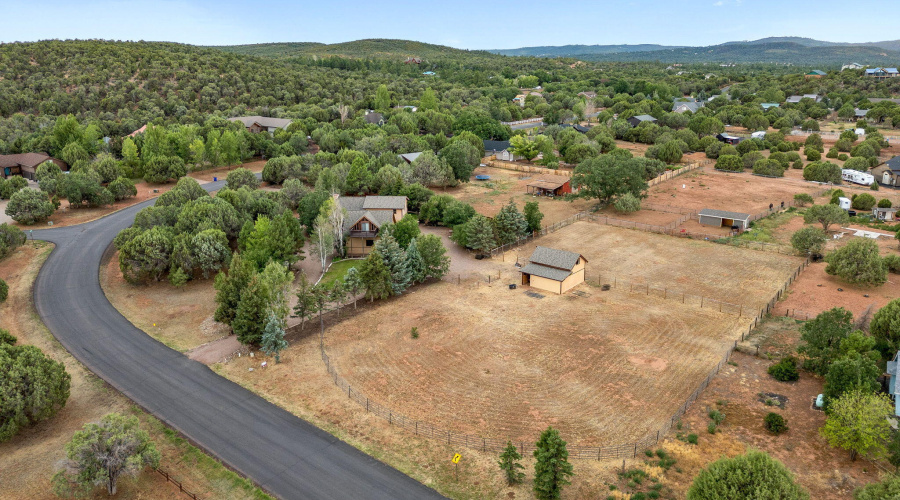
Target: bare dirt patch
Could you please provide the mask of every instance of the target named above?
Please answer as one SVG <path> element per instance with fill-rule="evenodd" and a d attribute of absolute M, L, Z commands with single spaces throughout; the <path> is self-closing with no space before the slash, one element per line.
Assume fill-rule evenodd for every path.
<path fill-rule="evenodd" d="M 590 200 L 577 200 L 569 202 L 562 199 L 526 194 L 526 184 L 539 177 L 553 177 L 546 174 L 536 174 L 509 170 L 492 167 L 477 167 L 473 173 L 472 180 L 457 187 L 444 190 L 437 190 L 437 194 L 448 194 L 473 206 L 477 212 L 493 218 L 512 197 L 520 211 L 524 209 L 525 202 L 537 201 L 544 216 L 542 223 L 546 226 L 568 218 L 577 213 L 591 208 L 597 202 Z M 490 175 L 491 179 L 487 181 L 474 180 L 474 175 Z"/>
<path fill-rule="evenodd" d="M 799 381 L 791 383 L 777 382 L 766 373 L 768 366 L 775 362 L 737 352 L 732 359 L 737 365 L 727 365 L 712 382 L 683 418 L 683 434 L 691 432 L 699 434 L 699 444 L 695 446 L 670 438 L 664 445 L 678 461 L 676 471 L 669 470 L 667 485 L 673 489 L 676 498 L 683 498 L 694 477 L 700 469 L 724 455 L 730 457 L 743 453 L 749 448 L 761 449 L 780 460 L 796 475 L 797 479 L 810 493 L 812 498 L 829 500 L 850 498 L 853 488 L 878 480 L 878 469 L 868 460 L 850 461 L 846 451 L 830 447 L 818 433 L 825 420 L 824 412 L 812 409 L 813 400 L 822 390 L 822 380 L 803 371 Z M 770 412 L 780 413 L 787 421 L 789 432 L 778 436 L 773 435 L 764 429 L 763 418 Z M 708 434 L 706 428 L 710 420 L 707 415 L 709 409 L 717 409 L 727 416 L 715 435 Z M 783 410 L 760 401 L 760 393 L 778 394 L 787 400 Z M 793 337 L 799 335 L 794 324 Z"/>
<path fill-rule="evenodd" d="M 202 183 L 207 182 L 212 182 L 214 177 L 218 178 L 218 180 L 224 180 L 228 173 L 238 168 L 245 168 L 250 170 L 255 173 L 261 172 L 267 160 L 254 160 L 243 164 L 219 167 L 189 173 L 188 175 Z"/>
<path fill-rule="evenodd" d="M 785 300 L 778 302 L 773 314 L 784 315 L 790 310 L 793 316 L 801 315 L 799 319 L 805 319 L 805 312 L 811 318 L 824 311 L 836 307 L 845 307 L 857 317 L 873 304 L 876 311 L 895 298 L 900 297 L 900 277 L 895 274 L 889 274 L 887 284 L 877 287 L 867 287 L 851 285 L 825 272 L 826 263 L 818 262 L 810 265 L 791 286 Z"/>
<path fill-rule="evenodd" d="M 749 173 L 724 173 L 715 171 L 709 168 L 703 168 L 688 173 L 669 181 L 650 188 L 647 202 L 699 210 L 709 208 L 754 214 L 768 210 L 770 203 L 778 207 L 783 200 L 787 205 L 797 193 L 814 193 L 821 190 L 821 186 L 789 178 L 770 178 L 754 176 Z"/>
<path fill-rule="evenodd" d="M 683 215 L 675 213 L 664 212 L 646 209 L 642 209 L 632 213 L 621 213 L 617 211 L 612 207 L 607 207 L 595 213 L 598 215 L 604 215 L 612 218 L 637 222 L 650 225 L 661 226 L 666 226 L 676 223 Z"/>

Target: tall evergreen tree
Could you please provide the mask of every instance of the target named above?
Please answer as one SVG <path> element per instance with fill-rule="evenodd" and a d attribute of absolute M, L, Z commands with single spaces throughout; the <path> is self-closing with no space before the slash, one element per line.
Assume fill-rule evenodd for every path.
<path fill-rule="evenodd" d="M 477 214 L 465 224 L 466 238 L 469 247 L 477 252 L 484 253 L 488 252 L 495 247 L 495 242 L 494 229 L 489 219 L 479 214 Z"/>
<path fill-rule="evenodd" d="M 265 289 L 260 276 L 257 274 L 252 277 L 241 295 L 241 299 L 238 305 L 232 325 L 233 330 L 239 342 L 246 345 L 256 345 L 260 343 L 269 311 Z"/>
<path fill-rule="evenodd" d="M 239 253 L 235 253 L 232 258 L 230 267 L 227 273 L 223 272 L 218 273 L 215 279 L 216 298 L 217 308 L 214 314 L 215 321 L 231 325 L 234 320 L 242 295 L 255 271 L 254 263 L 243 259 Z"/>
<path fill-rule="evenodd" d="M 495 235 L 498 241 L 501 245 L 511 243 L 517 240 L 526 234 L 528 230 L 528 224 L 524 216 L 520 212 L 511 198 L 509 203 L 502 208 L 494 220 Z"/>
<path fill-rule="evenodd" d="M 408 270 L 411 284 L 424 282 L 426 275 L 425 263 L 418 249 L 416 239 L 414 237 L 409 243 L 407 248 L 405 257 L 407 270 Z"/>
<path fill-rule="evenodd" d="M 389 271 L 391 278 L 391 287 L 393 295 L 398 295 L 407 289 L 411 281 L 411 274 L 406 262 L 406 255 L 391 234 L 385 234 L 380 236 L 375 245 L 374 250 L 378 252 L 382 257 L 385 265 Z"/>
<path fill-rule="evenodd" d="M 568 461 L 568 454 L 565 441 L 561 439 L 558 430 L 549 427 L 541 435 L 536 444 L 534 455 L 536 460 L 535 467 L 534 490 L 536 497 L 540 500 L 559 500 L 561 493 L 562 487 L 570 483 L 567 478 L 573 475 L 572 466 Z"/>
<path fill-rule="evenodd" d="M 439 236 L 431 234 L 427 235 L 423 235 L 415 239 L 415 244 L 422 259 L 424 264 L 424 279 L 432 278 L 439 279 L 446 275 L 449 270 L 450 262 L 450 257 L 446 255 L 446 250 Z"/>
<path fill-rule="evenodd" d="M 380 299 L 386 298 L 392 294 L 391 279 L 390 271 L 384 262 L 383 256 L 376 250 L 369 254 L 363 263 L 359 268 L 360 279 L 365 292 L 365 296 L 372 301 L 377 298 Z"/>
<path fill-rule="evenodd" d="M 524 478 L 524 473 L 519 470 L 525 468 L 518 462 L 523 458 L 514 445 L 509 440 L 507 445 L 500 457 L 498 464 L 505 475 L 508 485 L 511 486 L 521 482 Z"/>
<path fill-rule="evenodd" d="M 524 209 L 524 214 L 528 227 L 528 231 L 533 233 L 541 230 L 541 222 L 544 216 L 539 209 L 539 204 L 535 201 L 530 202 L 526 202 Z"/>
<path fill-rule="evenodd" d="M 357 296 L 364 288 L 358 267 L 351 267 L 344 276 L 344 281 L 343 286 L 349 296 L 353 298 L 354 308 L 356 310 Z"/>
<path fill-rule="evenodd" d="M 270 313 L 268 320 L 261 339 L 261 350 L 268 355 L 274 355 L 276 364 L 280 362 L 280 352 L 288 347 L 288 343 L 285 339 L 285 331 L 283 323 L 275 314 Z"/>

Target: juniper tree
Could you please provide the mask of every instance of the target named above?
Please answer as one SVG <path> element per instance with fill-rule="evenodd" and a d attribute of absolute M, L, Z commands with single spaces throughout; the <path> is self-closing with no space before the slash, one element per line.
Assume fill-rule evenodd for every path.
<path fill-rule="evenodd" d="M 495 245 L 494 229 L 489 219 L 479 214 L 477 214 L 465 224 L 466 240 L 469 248 L 481 253 L 489 252 Z"/>
<path fill-rule="evenodd" d="M 365 296 L 371 301 L 377 298 L 382 299 L 390 296 L 392 292 L 390 271 L 384 262 L 383 256 L 376 250 L 371 252 L 360 267 L 359 273 L 362 285 L 365 290 Z"/>
<path fill-rule="evenodd" d="M 390 273 L 392 294 L 398 295 L 407 289 L 411 281 L 411 274 L 406 262 L 406 255 L 400 247 L 395 238 L 389 234 L 381 235 L 381 236 L 375 244 L 374 250 L 378 252 L 382 257 L 385 265 Z"/>
<path fill-rule="evenodd" d="M 528 224 L 524 216 L 520 212 L 511 198 L 506 206 L 501 208 L 494 220 L 495 237 L 501 245 L 511 243 L 517 240 L 526 234 L 528 230 Z"/>

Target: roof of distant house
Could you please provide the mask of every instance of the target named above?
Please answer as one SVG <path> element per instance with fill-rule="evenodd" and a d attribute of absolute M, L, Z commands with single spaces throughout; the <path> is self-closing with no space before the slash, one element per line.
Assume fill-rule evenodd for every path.
<path fill-rule="evenodd" d="M 674 101 L 672 107 L 672 112 L 683 108 L 692 112 L 693 113 L 703 107 L 703 103 L 695 101 Z"/>
<path fill-rule="evenodd" d="M 874 104 L 879 102 L 886 101 L 892 102 L 896 104 L 900 104 L 900 99 L 892 98 L 868 98 L 869 102 L 873 103 Z"/>
<path fill-rule="evenodd" d="M 887 73 L 898 73 L 898 69 L 896 67 L 892 68 L 876 68 L 866 69 L 865 72 L 866 74 Z"/>
<path fill-rule="evenodd" d="M 713 217 L 726 219 L 745 220 L 749 220 L 751 214 L 740 213 L 720 210 L 714 209 L 704 209 L 699 212 L 699 216 L 709 216 Z"/>
<path fill-rule="evenodd" d="M 147 128 L 146 124 L 129 134 L 128 133 L 128 137 L 134 137 L 137 135 L 145 132 Z"/>
<path fill-rule="evenodd" d="M 0 155 L 0 168 L 23 166 L 26 167 L 35 167 L 53 158 L 44 153 L 20 153 L 22 154 Z"/>
<path fill-rule="evenodd" d="M 229 121 L 240 121 L 246 127 L 251 127 L 254 123 L 266 128 L 287 128 L 293 121 L 289 119 L 276 118 L 259 116 L 245 116 L 243 117 L 238 117 L 228 118 Z"/>
<path fill-rule="evenodd" d="M 827 75 L 827 73 L 823 71 L 819 70 L 813 70 L 806 74 L 809 75 L 814 75 L 823 76 Z"/>
<path fill-rule="evenodd" d="M 900 156 L 896 156 L 885 162 L 885 164 L 889 167 L 891 171 L 896 173 L 900 173 Z"/>
<path fill-rule="evenodd" d="M 415 152 L 411 153 L 407 153 L 398 155 L 399 157 L 403 159 L 409 163 L 411 163 L 417 159 L 422 153 L 423 152 Z"/>
<path fill-rule="evenodd" d="M 496 152 L 507 150 L 510 146 L 510 141 L 503 141 L 483 140 L 483 144 L 485 151 L 498 151 Z"/>
<path fill-rule="evenodd" d="M 855 108 L 855 116 L 858 117 L 864 117 L 867 115 L 868 111 L 867 109 L 863 109 Z"/>
<path fill-rule="evenodd" d="M 781 105 L 778 103 L 762 103 L 760 104 L 763 109 L 768 109 L 774 107 L 778 108 Z"/>
<path fill-rule="evenodd" d="M 385 119 L 382 114 L 377 112 L 367 112 L 364 118 L 367 123 L 373 124 L 377 124 Z"/>
<path fill-rule="evenodd" d="M 642 122 L 647 121 L 653 122 L 657 121 L 655 118 L 649 115 L 643 114 L 645 115 L 637 115 L 632 117 Z"/>
<path fill-rule="evenodd" d="M 803 95 L 793 95 L 787 98 L 786 103 L 799 103 L 802 99 L 807 98 L 815 100 L 817 102 L 822 99 L 816 94 L 805 94 Z"/>
<path fill-rule="evenodd" d="M 362 208 L 366 210 L 383 210 L 404 209 L 407 205 L 407 196 L 365 196 Z"/>

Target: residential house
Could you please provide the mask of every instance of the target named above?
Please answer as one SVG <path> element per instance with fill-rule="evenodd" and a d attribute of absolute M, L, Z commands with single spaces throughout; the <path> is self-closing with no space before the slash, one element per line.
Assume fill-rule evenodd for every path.
<path fill-rule="evenodd" d="M 862 69 L 865 67 L 862 65 L 856 62 L 848 64 L 842 65 L 841 70 L 842 71 L 849 69 L 850 70 L 857 70 Z"/>
<path fill-rule="evenodd" d="M 820 78 L 827 75 L 827 73 L 823 71 L 819 70 L 813 70 L 805 74 L 805 78 L 807 79 L 814 78 Z"/>
<path fill-rule="evenodd" d="M 385 122 L 384 117 L 381 113 L 379 113 L 372 111 L 367 111 L 364 117 L 365 121 L 369 124 L 374 124 L 379 126 L 383 126 Z"/>
<path fill-rule="evenodd" d="M 407 212 L 407 198 L 403 196 L 372 196 L 352 197 L 341 196 L 337 197 L 339 205 L 346 211 L 343 227 L 344 234 L 347 238 L 346 251 L 348 257 L 364 257 L 372 251 L 380 229 L 386 224 L 399 222 Z"/>
<path fill-rule="evenodd" d="M 420 64 L 422 63 L 422 59 L 417 57 L 407 57 L 407 59 L 403 62 L 406 64 Z"/>
<path fill-rule="evenodd" d="M 679 98 L 674 101 L 672 107 L 671 111 L 680 114 L 689 111 L 695 114 L 700 108 L 704 106 L 704 103 L 698 101 L 692 98 Z"/>
<path fill-rule="evenodd" d="M 21 176 L 34 181 L 37 167 L 41 164 L 47 161 L 51 161 L 60 167 L 61 170 L 67 171 L 69 167 L 64 161 L 51 157 L 44 153 L 24 153 L 22 154 L 0 155 L 0 177 L 5 178 L 15 175 Z"/>
<path fill-rule="evenodd" d="M 653 123 L 657 121 L 655 118 L 649 115 L 639 115 L 628 118 L 626 121 L 634 127 L 636 127 L 642 123 L 646 122 Z"/>
<path fill-rule="evenodd" d="M 527 95 L 525 94 L 519 94 L 512 99 L 513 102 L 521 107 L 525 107 L 525 99 Z"/>
<path fill-rule="evenodd" d="M 863 119 L 865 119 L 868 112 L 868 110 L 867 109 L 863 109 L 855 108 L 854 113 L 854 117 L 849 120 L 852 121 L 857 121 Z"/>
<path fill-rule="evenodd" d="M 240 121 L 247 129 L 251 133 L 267 132 L 272 133 L 278 129 L 286 129 L 292 122 L 292 120 L 288 119 L 275 118 L 258 116 L 246 116 L 244 117 L 236 117 L 230 118 L 227 120 L 234 122 Z"/>
<path fill-rule="evenodd" d="M 530 180 L 526 186 L 526 193 L 535 196 L 547 196 L 556 197 L 572 193 L 572 190 L 569 178 L 564 176 L 554 176 L 550 177 L 540 177 Z"/>
<path fill-rule="evenodd" d="M 503 141 L 483 140 L 483 144 L 486 156 L 490 156 L 491 154 L 503 151 L 507 151 L 510 147 L 510 141 Z"/>
<path fill-rule="evenodd" d="M 786 103 L 791 104 L 799 103 L 803 99 L 813 99 L 816 103 L 821 102 L 822 96 L 815 94 L 806 94 L 802 95 L 793 95 L 787 98 Z"/>
<path fill-rule="evenodd" d="M 896 156 L 872 170 L 872 173 L 879 181 L 882 185 L 891 186 L 900 186 L 900 156 Z"/>
<path fill-rule="evenodd" d="M 423 153 L 421 152 L 415 152 L 411 153 L 407 153 L 398 155 L 400 158 L 404 160 L 407 164 L 410 164 Z"/>
<path fill-rule="evenodd" d="M 708 226 L 737 228 L 742 231 L 748 229 L 751 216 L 750 214 L 741 213 L 712 209 L 702 209 L 698 215 L 698 220 L 699 224 Z"/>
<path fill-rule="evenodd" d="M 865 70 L 865 76 L 878 79 L 891 78 L 900 76 L 900 73 L 896 67 L 892 68 L 874 68 Z"/>
<path fill-rule="evenodd" d="M 584 282 L 585 276 L 585 267 L 587 260 L 580 254 L 541 246 L 537 246 L 529 259 L 529 263 L 520 270 L 522 274 L 521 284 L 554 293 L 561 294 Z"/>

